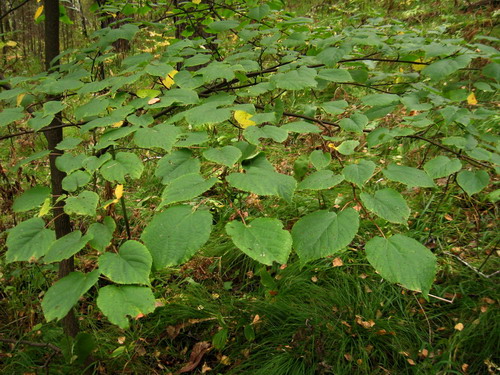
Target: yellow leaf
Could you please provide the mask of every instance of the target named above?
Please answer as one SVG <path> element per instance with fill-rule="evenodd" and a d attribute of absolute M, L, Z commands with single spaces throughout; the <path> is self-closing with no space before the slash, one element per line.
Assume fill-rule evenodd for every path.
<path fill-rule="evenodd" d="M 13 41 L 7 41 L 5 44 L 6 46 L 11 47 L 15 47 L 17 46 L 17 42 Z"/>
<path fill-rule="evenodd" d="M 51 198 L 46 198 L 39 212 L 38 217 L 42 217 L 48 213 L 49 213 L 51 206 Z"/>
<path fill-rule="evenodd" d="M 106 203 L 103 207 L 103 209 L 105 209 L 111 205 L 114 204 L 118 203 L 120 201 L 117 199 L 113 199 L 115 200 L 108 201 L 108 203 Z"/>
<path fill-rule="evenodd" d="M 467 97 L 467 101 L 469 105 L 477 105 L 478 103 L 477 99 L 476 98 L 474 93 L 473 92 Z"/>
<path fill-rule="evenodd" d="M 173 77 L 179 72 L 176 70 L 172 70 L 167 76 L 165 79 L 162 79 L 162 82 L 164 86 L 168 89 L 170 89 L 173 84 L 175 83 Z"/>
<path fill-rule="evenodd" d="M 123 185 L 117 185 L 115 189 L 115 192 L 114 193 L 116 198 L 119 199 L 123 196 Z"/>
<path fill-rule="evenodd" d="M 201 0 L 192 0 L 192 3 L 195 4 L 200 4 L 201 2 Z"/>
<path fill-rule="evenodd" d="M 255 121 L 249 120 L 254 116 L 242 110 L 236 110 L 234 113 L 234 117 L 235 119 L 242 128 L 247 128 L 247 127 L 256 125 Z"/>
<path fill-rule="evenodd" d="M 112 124 L 113 129 L 114 128 L 118 128 L 122 126 L 124 122 L 125 121 L 119 121 Z"/>
<path fill-rule="evenodd" d="M 23 94 L 19 94 L 17 97 L 16 102 L 16 106 L 20 106 L 22 101 L 26 94 L 24 92 Z"/>
<path fill-rule="evenodd" d="M 463 323 L 459 323 L 455 325 L 454 328 L 455 330 L 462 331 L 464 329 L 464 325 Z"/>
<path fill-rule="evenodd" d="M 412 64 L 412 66 L 413 70 L 418 71 L 419 71 L 423 70 L 426 66 L 427 65 L 421 64 Z M 419 62 L 421 63 L 425 61 L 421 58 L 420 58 L 414 62 Z"/>
<path fill-rule="evenodd" d="M 36 11 L 34 16 L 34 20 L 37 20 L 43 12 L 44 8 L 43 4 L 42 6 L 39 7 Z"/>

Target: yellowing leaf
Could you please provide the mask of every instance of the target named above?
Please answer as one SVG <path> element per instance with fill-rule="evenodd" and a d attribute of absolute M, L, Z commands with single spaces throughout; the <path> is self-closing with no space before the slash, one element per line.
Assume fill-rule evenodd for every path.
<path fill-rule="evenodd" d="M 108 201 L 105 205 L 104 203 L 103 209 L 105 209 L 111 205 L 114 204 L 118 203 L 120 201 L 117 199 L 112 200 Z"/>
<path fill-rule="evenodd" d="M 13 41 L 7 41 L 5 44 L 5 46 L 11 47 L 15 47 L 17 46 L 17 42 Z"/>
<path fill-rule="evenodd" d="M 40 209 L 38 216 L 38 217 L 42 217 L 47 214 L 49 213 L 51 206 L 51 198 L 49 197 L 50 198 L 46 198 Z"/>
<path fill-rule="evenodd" d="M 172 70 L 167 76 L 165 79 L 162 79 L 162 82 L 164 86 L 168 89 L 170 89 L 173 84 L 175 83 L 173 77 L 179 72 L 176 70 Z"/>
<path fill-rule="evenodd" d="M 192 3 L 195 4 L 200 4 L 201 2 L 201 0 L 192 0 Z"/>
<path fill-rule="evenodd" d="M 418 71 L 419 71 L 423 70 L 426 66 L 427 65 L 421 64 L 412 64 L 412 66 L 413 70 Z M 414 62 L 419 62 L 421 63 L 425 61 L 421 58 L 420 58 Z"/>
<path fill-rule="evenodd" d="M 467 101 L 469 105 L 477 105 L 478 103 L 477 99 L 476 98 L 474 93 L 473 92 L 467 97 Z"/>
<path fill-rule="evenodd" d="M 115 189 L 115 192 L 114 193 L 116 198 L 119 199 L 123 196 L 123 185 L 117 185 Z"/>
<path fill-rule="evenodd" d="M 251 114 L 241 110 L 236 110 L 234 113 L 234 117 L 235 119 L 242 128 L 247 128 L 247 127 L 256 125 L 255 121 L 250 120 L 253 116 Z"/>
<path fill-rule="evenodd" d="M 122 126 L 124 122 L 125 121 L 119 121 L 112 124 L 113 129 L 114 128 L 118 128 Z"/>
<path fill-rule="evenodd" d="M 20 106 L 22 101 L 26 94 L 24 92 L 23 94 L 19 94 L 16 99 L 16 106 Z"/>
<path fill-rule="evenodd" d="M 42 6 L 39 7 L 36 11 L 34 16 L 34 20 L 37 20 L 43 12 L 44 8 L 43 4 Z"/>

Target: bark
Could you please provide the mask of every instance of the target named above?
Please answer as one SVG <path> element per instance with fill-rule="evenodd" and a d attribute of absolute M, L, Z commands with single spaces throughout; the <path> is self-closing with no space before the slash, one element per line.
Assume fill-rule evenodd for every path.
<path fill-rule="evenodd" d="M 64 152 L 57 150 L 56 145 L 63 140 L 63 128 L 56 129 L 46 130 L 44 133 L 48 143 L 48 148 L 51 152 L 49 157 L 51 176 L 52 193 L 54 202 L 53 212 L 56 237 L 59 238 L 64 236 L 72 231 L 70 219 L 68 215 L 64 213 L 64 202 L 56 202 L 57 198 L 66 192 L 62 189 L 62 181 L 66 174 L 58 170 L 55 164 L 55 159 Z M 45 0 L 45 65 L 47 71 L 51 69 L 51 63 L 59 53 L 59 0 Z M 79 330 L 77 321 L 73 309 L 62 319 L 62 323 L 65 334 L 74 337 Z M 59 279 L 74 271 L 74 260 L 71 256 L 69 259 L 61 261 L 59 267 Z M 60 115 L 57 115 L 49 126 L 56 126 L 62 123 Z"/>

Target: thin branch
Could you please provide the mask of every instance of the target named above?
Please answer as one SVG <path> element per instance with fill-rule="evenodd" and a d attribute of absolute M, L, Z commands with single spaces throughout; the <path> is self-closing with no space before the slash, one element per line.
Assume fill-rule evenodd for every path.
<path fill-rule="evenodd" d="M 30 1 L 31 0 L 25 0 L 25 1 L 21 3 L 17 6 L 10 9 L 5 13 L 1 15 L 0 16 L 0 21 L 4 18 L 9 14 L 13 12 L 21 7 Z"/>
<path fill-rule="evenodd" d="M 459 256 L 446 251 L 442 252 L 447 255 L 451 256 L 455 258 L 463 264 L 472 270 L 477 274 L 485 278 L 490 278 L 500 273 L 500 269 L 488 275 L 480 271 L 480 270 L 461 258 Z"/>
<path fill-rule="evenodd" d="M 13 343 L 11 344 L 20 345 L 18 344 L 28 345 L 36 347 L 46 347 L 51 349 L 56 352 L 60 353 L 61 349 L 53 344 L 49 343 L 31 342 L 33 341 L 24 340 L 20 340 L 4 338 L 0 338 L 0 342 Z"/>
<path fill-rule="evenodd" d="M 28 130 L 21 132 L 11 134 L 2 136 L 0 136 L 0 141 L 28 134 L 36 133 L 40 132 L 41 133 L 46 131 L 49 130 L 60 128 L 70 127 L 74 126 L 78 127 L 82 124 L 62 124 L 60 125 L 56 125 L 48 127 L 38 130 Z"/>

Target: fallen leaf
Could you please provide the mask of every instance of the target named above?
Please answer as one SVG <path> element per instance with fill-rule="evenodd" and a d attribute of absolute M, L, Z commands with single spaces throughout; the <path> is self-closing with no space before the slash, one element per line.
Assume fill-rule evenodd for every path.
<path fill-rule="evenodd" d="M 189 372 L 195 369 L 199 364 L 204 355 L 209 351 L 211 347 L 210 343 L 206 341 L 202 341 L 197 343 L 194 345 L 190 355 L 189 362 L 182 367 L 177 373 L 182 373 Z"/>
<path fill-rule="evenodd" d="M 445 213 L 444 218 L 449 221 L 453 221 L 453 217 L 451 215 L 447 214 L 446 215 Z"/>
<path fill-rule="evenodd" d="M 464 325 L 461 323 L 459 323 L 455 325 L 454 328 L 455 330 L 462 331 L 464 329 Z"/>
<path fill-rule="evenodd" d="M 332 264 L 333 267 L 338 267 L 343 266 L 344 263 L 343 262 L 341 258 L 337 257 L 338 258 L 333 259 Z"/>
<path fill-rule="evenodd" d="M 121 336 L 117 338 L 117 342 L 120 344 L 124 344 L 126 340 L 126 337 L 125 336 Z"/>
<path fill-rule="evenodd" d="M 351 354 L 347 353 L 345 355 L 344 353 L 344 358 L 348 361 L 352 361 L 353 359 Z"/>
<path fill-rule="evenodd" d="M 312 276 L 314 277 L 311 277 L 311 281 L 315 283 L 319 280 L 318 279 L 316 276 Z"/>
<path fill-rule="evenodd" d="M 374 320 L 364 321 L 361 316 L 357 315 L 356 316 L 355 322 L 359 325 L 366 329 L 368 329 L 374 326 L 375 324 Z"/>
<path fill-rule="evenodd" d="M 208 373 L 207 372 L 212 370 L 211 366 L 210 368 L 206 363 L 204 363 L 201 370 L 202 374 Z"/>
<path fill-rule="evenodd" d="M 220 363 L 224 365 L 230 365 L 231 363 L 231 361 L 229 357 L 225 355 L 223 355 L 220 360 Z"/>
<path fill-rule="evenodd" d="M 414 360 L 410 358 L 408 359 L 407 360 L 407 361 L 410 365 L 415 366 L 416 364 Z"/>
<path fill-rule="evenodd" d="M 469 365 L 465 363 L 463 364 L 462 364 L 461 368 L 464 373 L 466 373 L 469 367 Z"/>

